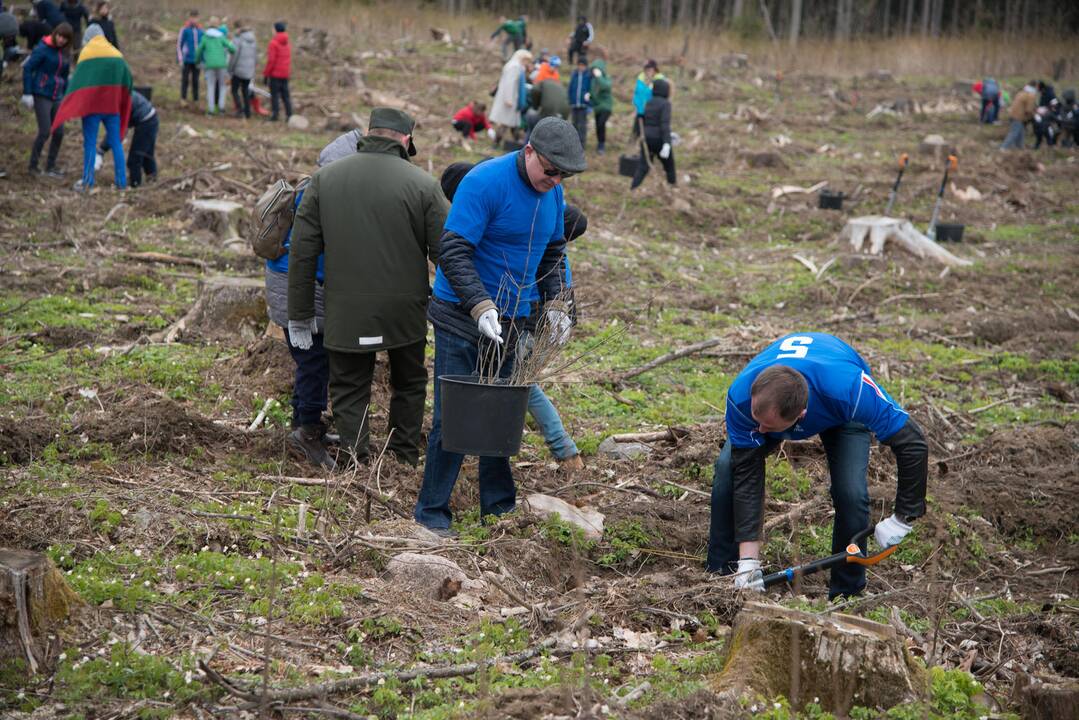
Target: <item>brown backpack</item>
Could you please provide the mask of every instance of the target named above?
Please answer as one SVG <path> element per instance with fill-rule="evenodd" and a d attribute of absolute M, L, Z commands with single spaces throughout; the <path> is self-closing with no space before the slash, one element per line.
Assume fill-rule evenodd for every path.
<path fill-rule="evenodd" d="M 276 260 L 286 253 L 285 242 L 294 220 L 296 198 L 306 187 L 311 178 L 305 177 L 294 187 L 285 180 L 281 179 L 272 184 L 259 198 L 252 212 L 250 237 L 252 249 L 257 256 L 270 260 Z"/>

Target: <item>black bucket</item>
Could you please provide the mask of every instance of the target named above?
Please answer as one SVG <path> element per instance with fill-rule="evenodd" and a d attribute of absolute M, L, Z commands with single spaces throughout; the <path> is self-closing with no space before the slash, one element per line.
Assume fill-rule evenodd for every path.
<path fill-rule="evenodd" d="M 953 224 L 937 223 L 935 233 L 935 240 L 938 242 L 961 242 L 964 233 L 965 225 L 961 224 Z"/>
<path fill-rule="evenodd" d="M 520 451 L 530 386 L 519 385 L 480 383 L 478 376 L 446 375 L 439 377 L 441 397 L 442 447 L 447 451 L 476 456 L 511 457 Z"/>
<path fill-rule="evenodd" d="M 834 192 L 827 189 L 823 189 L 819 192 L 818 201 L 818 207 L 821 209 L 828 209 L 841 210 L 844 197 L 843 192 Z"/>
<path fill-rule="evenodd" d="M 619 174 L 628 177 L 634 177 L 636 173 L 640 160 L 640 155 L 622 155 L 619 159 Z"/>
<path fill-rule="evenodd" d="M 524 143 L 519 141 L 513 140 L 505 140 L 503 143 L 503 148 L 507 153 L 516 151 L 520 150 L 524 147 Z"/>
<path fill-rule="evenodd" d="M 153 86 L 134 86 L 133 90 L 138 92 L 146 98 L 147 100 L 152 102 L 152 98 Z"/>

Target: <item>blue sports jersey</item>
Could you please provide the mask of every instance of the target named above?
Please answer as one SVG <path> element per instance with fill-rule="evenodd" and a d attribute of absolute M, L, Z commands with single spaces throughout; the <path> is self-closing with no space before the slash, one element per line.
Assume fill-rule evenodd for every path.
<path fill-rule="evenodd" d="M 908 414 L 871 378 L 869 366 L 854 349 L 834 336 L 823 333 L 796 333 L 779 339 L 751 360 L 734 381 L 728 391 L 726 417 L 728 437 L 734 448 L 752 448 L 762 446 L 766 438 L 799 440 L 812 437 L 827 429 L 851 422 L 859 422 L 867 426 L 879 440 L 886 440 L 901 429 L 908 421 Z M 759 372 L 773 365 L 784 365 L 799 371 L 807 381 L 809 393 L 806 415 L 787 431 L 762 435 L 751 415 L 751 387 Z"/>
<path fill-rule="evenodd" d="M 549 243 L 562 240 L 564 232 L 564 202 L 562 188 L 558 186 L 545 193 L 539 193 L 520 179 L 517 168 L 517 152 L 476 165 L 464 178 L 457 189 L 444 227 L 445 231 L 457 234 L 475 247 L 473 263 L 483 285 L 503 316 L 522 317 L 530 314 L 530 304 L 539 297 L 536 285 L 536 271 Z M 436 272 L 433 293 L 439 299 L 454 303 L 459 302 L 440 266 Z"/>

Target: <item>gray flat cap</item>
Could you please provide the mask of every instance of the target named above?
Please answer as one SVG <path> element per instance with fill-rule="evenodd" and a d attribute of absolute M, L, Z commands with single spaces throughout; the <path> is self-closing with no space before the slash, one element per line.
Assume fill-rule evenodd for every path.
<path fill-rule="evenodd" d="M 531 134 L 529 144 L 541 155 L 561 171 L 571 173 L 581 173 L 587 169 L 587 161 L 577 132 L 569 122 L 558 117 L 546 117 L 538 122 Z"/>

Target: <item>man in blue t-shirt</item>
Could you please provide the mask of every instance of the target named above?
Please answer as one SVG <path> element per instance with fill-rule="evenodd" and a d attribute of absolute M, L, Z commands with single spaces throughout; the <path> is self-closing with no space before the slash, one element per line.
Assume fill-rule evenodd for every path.
<path fill-rule="evenodd" d="M 440 534 L 452 536 L 449 502 L 464 456 L 442 449 L 440 375 L 471 375 L 481 370 L 505 378 L 512 374 L 517 332 L 534 327 L 533 304 L 546 313 L 546 325 L 565 343 L 572 323 L 568 307 L 556 300 L 563 287 L 559 267 L 565 249 L 562 180 L 587 169 L 584 153 L 574 128 L 561 118 L 546 118 L 536 125 L 528 145 L 521 150 L 475 166 L 460 183 L 444 227 L 440 256 L 427 317 L 435 328 L 434 405 L 422 486 L 414 511 L 416 521 Z M 502 514 L 515 508 L 516 492 L 508 457 L 480 457 L 479 466 L 481 514 Z"/>
<path fill-rule="evenodd" d="M 715 464 L 707 568 L 725 575 L 737 572 L 735 587 L 762 590 L 760 551 L 765 479 L 765 458 L 786 439 L 803 440 L 819 434 L 828 459 L 834 509 L 833 552 L 841 552 L 855 534 L 869 526 L 869 498 L 866 478 L 871 433 L 891 448 L 897 461 L 898 483 L 893 515 L 877 524 L 874 537 L 882 548 L 899 543 L 911 529 L 911 522 L 924 514 L 929 450 L 920 426 L 872 379 L 868 366 L 855 350 L 831 334 L 801 333 L 782 337 L 750 361 L 729 388 L 726 408 L 727 440 Z M 865 567 L 848 563 L 832 570 L 829 597 L 859 594 L 865 587 Z"/>

